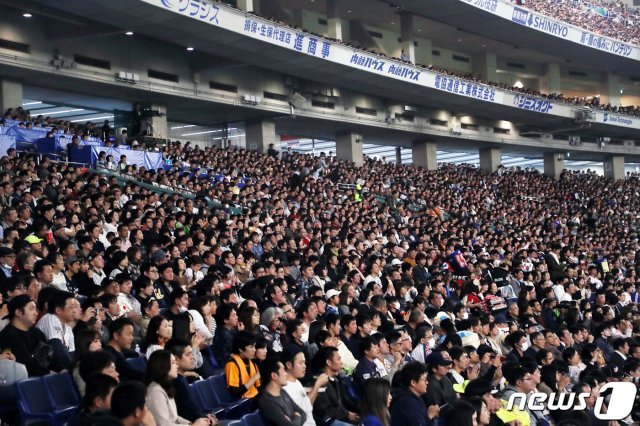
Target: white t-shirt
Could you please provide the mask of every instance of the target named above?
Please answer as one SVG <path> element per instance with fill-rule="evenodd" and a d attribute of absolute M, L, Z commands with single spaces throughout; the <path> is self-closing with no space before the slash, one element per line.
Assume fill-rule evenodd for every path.
<path fill-rule="evenodd" d="M 60 273 L 55 274 L 52 282 L 51 285 L 63 291 L 68 291 L 67 285 L 67 281 L 65 277 L 63 272 L 58 272 Z"/>
<path fill-rule="evenodd" d="M 69 353 L 75 352 L 75 343 L 72 328 L 66 325 L 63 326 L 58 317 L 53 314 L 48 313 L 41 318 L 36 325 L 46 336 L 47 340 L 58 339 L 63 343 Z"/>
<path fill-rule="evenodd" d="M 307 418 L 303 426 L 316 426 L 313 416 L 313 407 L 307 393 L 302 385 L 298 379 L 294 382 L 288 381 L 288 383 L 283 389 L 300 408 L 307 414 Z"/>

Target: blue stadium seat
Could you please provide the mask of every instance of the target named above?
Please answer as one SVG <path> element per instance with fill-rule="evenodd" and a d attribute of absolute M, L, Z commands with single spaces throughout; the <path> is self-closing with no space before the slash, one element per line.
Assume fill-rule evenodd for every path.
<path fill-rule="evenodd" d="M 43 380 L 48 392 L 51 396 L 56 409 L 61 409 L 71 407 L 76 407 L 80 401 L 80 396 L 70 373 L 64 372 L 65 373 L 51 374 L 43 377 Z"/>
<path fill-rule="evenodd" d="M 16 384 L 19 397 L 18 404 L 22 425 L 31 425 L 35 423 L 48 424 L 53 426 L 64 425 L 70 420 L 76 411 L 76 407 L 69 407 L 60 409 L 56 408 L 52 398 L 49 394 L 42 378 L 37 377 L 24 380 Z"/>
<path fill-rule="evenodd" d="M 254 402 L 246 398 L 234 400 L 230 394 L 227 387 L 225 375 L 223 374 L 211 376 L 208 380 L 213 388 L 216 397 L 218 401 L 218 405 L 226 408 L 232 418 L 238 418 L 247 413 L 250 412 Z"/>
<path fill-rule="evenodd" d="M 132 358 L 127 358 L 127 363 L 134 369 L 143 373 L 145 373 L 147 363 L 145 358 L 143 357 L 136 357 Z"/>
<path fill-rule="evenodd" d="M 221 406 L 215 395 L 213 388 L 208 380 L 199 380 L 189 385 L 189 393 L 193 401 L 206 412 L 214 413 L 219 419 L 229 419 L 229 414 L 225 408 Z"/>
<path fill-rule="evenodd" d="M 267 426 L 262 418 L 262 417 L 258 411 L 255 412 L 251 413 L 249 413 L 242 417 L 242 419 L 244 426 Z"/>
<path fill-rule="evenodd" d="M 341 379 L 345 386 L 348 396 L 354 400 L 355 402 L 359 402 L 361 400 L 359 391 L 358 391 L 357 387 L 353 381 L 351 376 L 345 376 L 341 378 Z"/>
<path fill-rule="evenodd" d="M 208 346 L 201 350 L 201 352 L 202 356 L 208 360 L 210 364 L 210 365 L 214 371 L 214 374 L 219 374 L 223 372 L 224 371 L 223 367 L 220 366 L 216 358 L 213 353 L 212 346 Z"/>

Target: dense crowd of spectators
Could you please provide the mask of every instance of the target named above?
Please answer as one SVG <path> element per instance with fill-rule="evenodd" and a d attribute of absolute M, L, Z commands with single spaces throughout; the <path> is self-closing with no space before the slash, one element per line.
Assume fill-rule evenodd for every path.
<path fill-rule="evenodd" d="M 621 1 L 601 0 L 511 0 L 535 11 L 560 20 L 600 35 L 623 41 L 636 46 L 640 46 L 640 12 L 638 8 L 631 7 Z"/>
<path fill-rule="evenodd" d="M 17 156 L 13 150 L 0 160 L 0 297 L 0 375 L 11 369 L 32 377 L 68 370 L 84 398 L 73 424 L 217 424 L 212 408 L 196 404 L 190 397 L 189 384 L 224 372 L 227 393 L 258 412 L 268 425 L 488 425 L 601 424 L 595 407 L 601 386 L 610 381 L 640 381 L 638 246 L 640 211 L 637 176 L 614 182 L 592 173 L 564 172 L 558 181 L 531 170 L 503 169 L 488 175 L 473 167 L 442 164 L 436 172 L 367 159 L 362 168 L 323 154 L 315 157 L 271 149 L 268 154 L 241 150 L 192 147 L 173 142 L 163 152 L 175 167 L 171 170 L 124 169 L 128 181 L 44 159 Z M 535 391 L 547 393 L 589 392 L 586 410 L 565 413 L 547 405 L 540 411 L 506 407 L 506 401 L 516 392 L 530 394 Z M 146 189 L 131 177 L 193 194 L 193 198 Z M 133 367 L 130 358 L 146 358 L 146 373 Z M 8 387 L 0 387 L 0 400 L 15 398 Z M 620 424 L 638 421 L 636 410 Z"/>

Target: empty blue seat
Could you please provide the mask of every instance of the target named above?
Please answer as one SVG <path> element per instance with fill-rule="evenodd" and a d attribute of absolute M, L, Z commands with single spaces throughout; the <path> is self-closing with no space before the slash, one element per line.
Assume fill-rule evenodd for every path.
<path fill-rule="evenodd" d="M 226 407 L 221 406 L 210 383 L 206 380 L 199 380 L 189 385 L 189 391 L 192 398 L 197 405 L 203 409 L 203 411 L 215 414 L 218 418 L 225 419 L 229 418 L 229 414 L 225 408 Z"/>
<path fill-rule="evenodd" d="M 21 381 L 16 384 L 19 398 L 18 403 L 22 425 L 31 425 L 35 423 L 48 424 L 54 426 L 63 425 L 68 422 L 76 411 L 76 407 L 57 408 L 42 378 L 37 377 Z"/>
<path fill-rule="evenodd" d="M 262 417 L 258 411 L 255 412 L 251 413 L 249 413 L 242 417 L 243 425 L 246 426 L 267 426 L 262 418 Z"/>
<path fill-rule="evenodd" d="M 70 373 L 66 372 L 65 373 L 51 374 L 43 377 L 43 380 L 46 387 L 53 400 L 54 406 L 58 409 L 70 407 L 76 407 L 80 401 L 80 396 Z"/>
<path fill-rule="evenodd" d="M 211 376 L 208 380 L 213 388 L 214 393 L 219 405 L 226 408 L 232 418 L 238 418 L 247 413 L 250 412 L 253 406 L 253 401 L 245 398 L 239 399 L 234 399 L 229 392 L 227 387 L 225 375 L 223 374 Z"/>
<path fill-rule="evenodd" d="M 133 358 L 129 358 L 128 357 L 127 362 L 131 367 L 137 371 L 144 373 L 146 372 L 146 367 L 147 363 L 145 358 L 143 357 L 135 357 Z"/>

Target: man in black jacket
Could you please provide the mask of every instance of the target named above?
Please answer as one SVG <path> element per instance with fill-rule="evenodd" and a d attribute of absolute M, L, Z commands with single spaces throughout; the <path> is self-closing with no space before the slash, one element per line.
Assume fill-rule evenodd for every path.
<path fill-rule="evenodd" d="M 144 381 L 144 373 L 133 368 L 127 361 L 124 352 L 130 353 L 131 345 L 133 341 L 134 323 L 128 318 L 123 318 L 117 319 L 111 323 L 109 328 L 110 336 L 109 344 L 104 349 L 114 356 L 116 368 L 122 381 L 129 380 L 133 380 Z"/>
<path fill-rule="evenodd" d="M 50 372 L 49 367 L 52 358 L 47 354 L 48 345 L 45 335 L 38 329 L 33 326 L 35 326 L 38 314 L 36 304 L 28 295 L 24 294 L 15 297 L 10 300 L 8 305 L 10 323 L 0 333 L 0 347 L 3 351 L 10 350 L 14 357 L 16 362 L 24 364 L 30 377 L 46 375 Z"/>
<path fill-rule="evenodd" d="M 432 405 L 427 408 L 422 398 L 426 393 L 428 388 L 427 371 L 422 363 L 416 361 L 407 364 L 399 373 L 401 376 L 401 387 L 394 393 L 390 412 L 391 416 L 391 426 L 430 426 L 437 423 L 434 420 L 439 414 L 440 409 L 438 405 Z"/>
<path fill-rule="evenodd" d="M 357 413 L 348 411 L 343 404 L 343 400 L 340 389 L 340 385 L 337 376 L 342 370 L 343 364 L 337 349 L 333 347 L 323 346 L 316 354 L 313 359 L 312 364 L 319 373 L 326 373 L 329 378 L 329 381 L 324 392 L 319 393 L 313 405 L 313 417 L 317 424 L 326 424 L 329 419 L 345 422 L 355 422 L 359 421 L 359 416 Z"/>
<path fill-rule="evenodd" d="M 429 371 L 428 378 L 428 392 L 422 397 L 427 406 L 436 405 L 441 406 L 445 404 L 453 405 L 458 397 L 453 389 L 453 384 L 447 375 L 453 363 L 448 356 L 445 358 L 444 352 L 432 352 L 427 358 L 426 362 Z"/>
<path fill-rule="evenodd" d="M 191 345 L 187 342 L 181 339 L 171 339 L 165 346 L 174 356 L 178 365 L 178 377 L 174 380 L 173 384 L 176 391 L 175 396 L 176 405 L 179 416 L 193 422 L 200 418 L 206 417 L 211 413 L 193 399 L 189 391 L 189 384 L 202 378 L 198 374 L 194 372 L 196 364 Z"/>
<path fill-rule="evenodd" d="M 561 281 L 565 276 L 565 272 L 563 267 L 560 261 L 560 252 L 562 248 L 559 243 L 555 243 L 551 245 L 551 249 L 545 256 L 545 262 L 552 282 L 556 283 Z"/>

